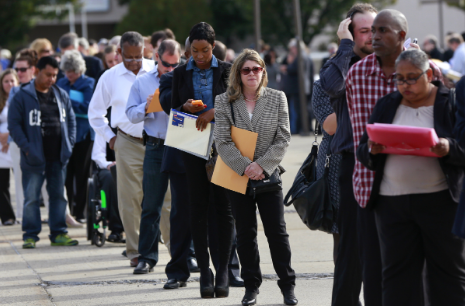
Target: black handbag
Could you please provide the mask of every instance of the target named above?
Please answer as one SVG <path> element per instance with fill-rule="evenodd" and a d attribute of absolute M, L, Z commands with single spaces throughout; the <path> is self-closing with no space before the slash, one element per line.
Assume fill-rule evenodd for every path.
<path fill-rule="evenodd" d="M 249 180 L 247 188 L 246 194 L 255 198 L 256 195 L 267 192 L 276 191 L 282 190 L 282 183 L 280 175 L 280 171 L 278 167 L 269 177 L 265 173 L 265 178 L 262 180 Z M 234 125 L 235 125 L 235 117 L 232 103 L 230 103 L 231 112 Z"/>
<path fill-rule="evenodd" d="M 284 205 L 287 206 L 293 204 L 302 221 L 306 224 L 309 229 L 314 230 L 320 230 L 331 234 L 331 232 L 335 218 L 335 209 L 330 194 L 330 188 L 328 180 L 330 156 L 330 145 L 326 153 L 325 168 L 325 173 L 321 178 L 317 179 L 316 171 L 318 150 L 317 134 L 318 128 L 316 123 L 315 132 L 315 140 L 312 146 L 312 150 L 297 173 L 293 184 L 286 196 L 284 200 Z M 292 197 L 292 200 L 288 200 Z"/>

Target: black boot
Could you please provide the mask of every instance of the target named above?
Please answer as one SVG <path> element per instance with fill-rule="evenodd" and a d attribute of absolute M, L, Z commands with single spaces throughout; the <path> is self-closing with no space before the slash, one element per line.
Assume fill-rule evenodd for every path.
<path fill-rule="evenodd" d="M 246 292 L 242 300 L 242 305 L 244 306 L 255 305 L 257 302 L 257 298 L 258 292 L 250 291 L 246 290 Z"/>
<path fill-rule="evenodd" d="M 298 304 L 298 300 L 296 298 L 294 294 L 294 288 L 290 288 L 288 289 L 282 290 L 282 292 L 284 299 L 284 304 L 287 305 L 296 305 Z"/>
<path fill-rule="evenodd" d="M 214 289 L 213 280 L 214 278 L 213 273 L 210 268 L 207 273 L 202 273 L 201 271 L 200 282 L 200 289 L 201 297 L 204 298 L 213 298 L 214 296 Z"/>
<path fill-rule="evenodd" d="M 226 265 L 225 269 L 219 269 L 219 270 L 216 275 L 215 288 L 215 296 L 218 298 L 223 298 L 228 297 L 229 293 L 229 283 L 228 270 Z"/>

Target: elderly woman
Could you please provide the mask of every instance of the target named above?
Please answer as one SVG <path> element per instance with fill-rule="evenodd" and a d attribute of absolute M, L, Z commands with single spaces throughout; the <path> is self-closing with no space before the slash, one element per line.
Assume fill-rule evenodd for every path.
<path fill-rule="evenodd" d="M 10 169 L 13 166 L 9 150 L 8 140 L 9 136 L 7 120 L 8 107 L 7 102 L 11 89 L 19 84 L 18 76 L 15 70 L 11 69 L 7 69 L 0 74 L 0 155 L 0 217 L 3 225 L 13 225 L 15 221 L 15 215 L 11 203 L 9 188 L 10 182 Z"/>
<path fill-rule="evenodd" d="M 380 242 L 383 270 L 383 306 L 422 305 L 422 273 L 424 265 L 426 270 L 425 287 L 426 299 L 433 305 L 465 305 L 465 242 L 457 237 L 451 232 L 462 186 L 465 162 L 465 150 L 453 137 L 455 121 L 455 101 L 449 101 L 449 90 L 440 82 L 432 82 L 433 73 L 430 68 L 427 55 L 422 51 L 414 49 L 402 52 L 396 61 L 396 79 L 398 91 L 387 95 L 378 101 L 368 123 L 382 123 L 429 128 L 434 128 L 439 138 L 438 143 L 429 149 L 439 157 L 383 154 L 385 147 L 370 140 L 365 131 L 357 151 L 357 157 L 367 168 L 376 172 L 369 205 L 375 209 L 376 221 Z"/>
<path fill-rule="evenodd" d="M 57 85 L 68 92 L 76 117 L 76 141 L 67 168 L 67 172 L 66 185 L 68 201 L 72 208 L 72 213 L 78 222 L 85 223 L 84 215 L 87 193 L 87 181 L 90 171 L 92 146 L 94 138 L 94 133 L 90 126 L 87 114 L 90 101 L 92 97 L 95 80 L 84 75 L 86 68 L 85 62 L 81 54 L 75 50 L 71 50 L 65 52 L 61 59 L 60 66 L 61 70 L 65 73 L 65 77 L 57 81 Z M 77 187 L 74 193 L 74 186 Z M 73 201 L 75 206 L 73 207 Z"/>
<path fill-rule="evenodd" d="M 263 180 L 266 176 L 270 176 L 277 170 L 280 174 L 285 171 L 280 165 L 290 141 L 289 117 L 286 97 L 283 92 L 265 87 L 268 81 L 264 62 L 255 50 L 245 49 L 236 59 L 231 69 L 228 89 L 225 94 L 216 97 L 215 126 L 214 134 L 218 152 L 224 162 L 240 176 L 245 174 L 251 180 Z M 242 268 L 241 276 L 244 280 L 246 292 L 242 301 L 242 305 L 255 305 L 262 280 L 257 241 L 257 224 L 256 211 L 258 207 L 268 241 L 274 267 L 279 277 L 278 285 L 284 296 L 285 305 L 297 305 L 297 300 L 294 295 L 295 273 L 291 266 L 291 252 L 284 217 L 283 195 L 281 190 L 265 192 L 253 196 L 226 190 L 235 214 L 237 233 L 237 248 Z M 231 136 L 231 126 L 259 133 L 253 161 L 242 155 L 233 142 Z"/>

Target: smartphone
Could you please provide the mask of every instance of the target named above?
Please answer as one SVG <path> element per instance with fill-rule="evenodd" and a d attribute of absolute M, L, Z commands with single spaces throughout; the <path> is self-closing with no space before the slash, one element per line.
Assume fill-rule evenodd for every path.
<path fill-rule="evenodd" d="M 414 38 L 413 42 L 414 44 L 418 44 L 418 39 L 416 38 Z"/>

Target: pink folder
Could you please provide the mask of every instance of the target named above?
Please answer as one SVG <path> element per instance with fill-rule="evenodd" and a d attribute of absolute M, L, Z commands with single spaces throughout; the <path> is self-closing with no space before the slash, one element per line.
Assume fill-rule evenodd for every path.
<path fill-rule="evenodd" d="M 433 128 L 427 128 L 376 123 L 367 125 L 367 132 L 369 137 L 372 141 L 386 146 L 386 149 L 382 153 L 386 154 L 411 155 L 433 157 L 439 157 L 439 156 L 431 152 L 430 148 L 439 142 L 438 136 Z"/>

